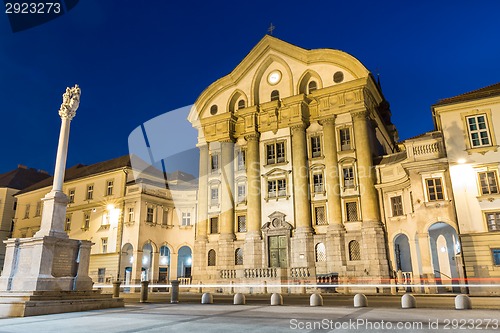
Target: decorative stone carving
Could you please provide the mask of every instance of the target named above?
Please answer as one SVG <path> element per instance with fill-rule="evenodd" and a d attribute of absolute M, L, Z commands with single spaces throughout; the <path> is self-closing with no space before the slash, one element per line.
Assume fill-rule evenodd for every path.
<path fill-rule="evenodd" d="M 66 118 L 72 120 L 76 114 L 76 110 L 78 109 L 80 101 L 81 91 L 78 85 L 75 84 L 75 86 L 71 88 L 66 88 L 66 92 L 63 95 L 63 101 L 59 110 L 59 114 L 61 118 Z"/>

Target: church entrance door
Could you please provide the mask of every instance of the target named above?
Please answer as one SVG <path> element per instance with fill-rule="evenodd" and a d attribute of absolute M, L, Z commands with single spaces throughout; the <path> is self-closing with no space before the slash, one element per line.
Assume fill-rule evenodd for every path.
<path fill-rule="evenodd" d="M 287 255 L 288 251 L 287 247 L 288 241 L 287 236 L 278 236 L 269 236 L 269 259 L 270 267 L 277 267 L 286 268 L 288 260 Z"/>

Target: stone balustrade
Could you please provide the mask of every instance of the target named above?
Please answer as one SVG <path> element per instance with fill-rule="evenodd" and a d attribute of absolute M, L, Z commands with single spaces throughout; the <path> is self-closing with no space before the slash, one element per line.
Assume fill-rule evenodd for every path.
<path fill-rule="evenodd" d="M 220 270 L 220 278 L 225 279 L 232 279 L 236 278 L 236 270 L 226 269 L 224 270 Z"/>
<path fill-rule="evenodd" d="M 254 268 L 252 269 L 245 269 L 244 272 L 244 278 L 250 278 L 250 279 L 254 278 L 258 279 L 259 278 L 274 278 L 278 277 L 278 269 L 276 268 Z"/>
<path fill-rule="evenodd" d="M 308 267 L 295 267 L 290 269 L 290 276 L 293 278 L 306 278 L 311 277 L 311 275 Z"/>

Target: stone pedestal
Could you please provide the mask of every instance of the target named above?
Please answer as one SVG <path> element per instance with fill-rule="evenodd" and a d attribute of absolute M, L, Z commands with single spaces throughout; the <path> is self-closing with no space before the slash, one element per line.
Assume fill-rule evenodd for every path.
<path fill-rule="evenodd" d="M 363 244 L 362 253 L 362 257 L 365 262 L 365 266 L 368 272 L 368 276 L 375 279 L 389 279 L 389 270 L 386 252 L 385 234 L 382 226 L 380 222 L 363 222 L 362 229 L 362 238 Z"/>
<path fill-rule="evenodd" d="M 263 253 L 263 241 L 261 237 L 260 232 L 247 232 L 247 235 L 245 239 L 244 248 L 244 262 L 245 268 L 258 268 L 263 267 L 262 259 Z"/>
<path fill-rule="evenodd" d="M 93 283 L 88 274 L 88 269 L 90 254 L 91 242 L 49 236 L 17 239 L 10 239 L 6 241 L 6 258 L 3 273 L 0 279 L 0 290 L 9 291 L 59 291 L 92 290 Z"/>

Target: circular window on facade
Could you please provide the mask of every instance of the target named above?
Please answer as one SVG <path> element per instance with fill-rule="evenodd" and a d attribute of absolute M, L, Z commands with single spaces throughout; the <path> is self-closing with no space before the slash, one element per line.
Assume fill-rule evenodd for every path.
<path fill-rule="evenodd" d="M 334 73 L 333 79 L 335 83 L 339 83 L 343 82 L 344 79 L 344 75 L 342 71 L 338 71 Z"/>
<path fill-rule="evenodd" d="M 218 109 L 217 105 L 212 105 L 210 109 L 210 114 L 213 115 L 217 114 L 218 110 Z"/>

